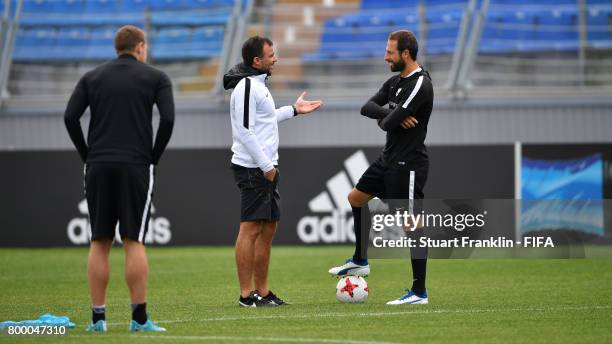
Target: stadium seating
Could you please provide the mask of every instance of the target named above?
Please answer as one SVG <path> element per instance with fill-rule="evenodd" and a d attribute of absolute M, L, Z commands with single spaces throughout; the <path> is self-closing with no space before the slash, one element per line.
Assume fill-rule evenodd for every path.
<path fill-rule="evenodd" d="M 127 23 L 145 28 L 146 17 L 150 19 L 152 47 L 151 58 L 164 60 L 203 58 L 220 55 L 223 43 L 224 27 L 231 16 L 235 0 L 25 0 L 14 56 L 17 61 L 105 59 L 113 56 L 112 50 L 95 48 L 111 42 L 107 36 L 109 31 Z M 421 0 L 362 0 L 359 12 L 330 19 L 324 23 L 318 52 L 304 54 L 305 61 L 345 60 L 368 59 L 381 56 L 388 33 L 401 28 L 410 29 L 420 38 L 419 29 L 422 23 L 427 29 L 426 53 L 430 55 L 448 55 L 453 53 L 467 0 L 425 0 L 425 22 L 421 23 L 418 8 Z M 490 6 L 479 48 L 485 54 L 564 52 L 577 51 L 579 45 L 578 12 L 575 0 L 495 0 Z M 594 49 L 612 49 L 612 3 L 608 0 L 587 0 L 587 47 Z M 92 40 L 87 49 L 82 49 L 83 40 Z M 177 39 L 172 44 L 165 41 L 168 36 Z M 184 48 L 166 51 L 171 46 Z M 105 40 L 97 40 L 99 36 L 105 36 Z M 144 14 L 150 10 L 150 17 Z"/>
<path fill-rule="evenodd" d="M 590 47 L 597 48 L 612 48 L 612 25 L 610 24 L 612 20 L 612 3 L 608 2 L 604 4 L 603 0 L 601 5 L 596 4 L 589 7 L 587 15 L 587 36 Z"/>
<path fill-rule="evenodd" d="M 47 54 L 51 54 L 57 45 L 57 34 L 54 29 L 44 28 L 37 28 L 28 30 L 20 29 L 18 34 L 19 40 L 19 44 L 16 45 L 14 53 L 14 59 L 22 61 L 32 61 L 38 59 L 42 50 Z"/>
<path fill-rule="evenodd" d="M 496 0 L 490 5 L 479 47 L 480 53 L 499 54 L 511 53 L 576 52 L 579 46 L 578 11 L 575 0 L 541 0 L 537 2 L 529 0 Z M 389 32 L 400 28 L 409 29 L 417 34 L 421 19 L 417 9 L 420 0 L 362 0 L 359 12 L 328 20 L 324 25 L 319 52 L 304 54 L 304 61 L 320 61 L 340 59 L 365 59 L 380 55 L 385 39 Z M 426 50 L 429 55 L 447 55 L 453 53 L 467 1 L 455 0 L 424 0 L 427 35 Z M 588 34 L 587 47 L 596 49 L 611 48 L 612 44 L 612 3 L 608 0 L 587 0 L 587 26 Z M 358 52 L 345 47 L 359 47 Z"/>
<path fill-rule="evenodd" d="M 224 30 L 222 27 L 201 28 L 194 30 L 180 27 L 178 28 L 164 28 L 159 30 L 152 40 L 152 53 L 159 60 L 172 60 L 184 58 L 206 58 L 218 55 L 218 52 L 222 49 Z"/>
<path fill-rule="evenodd" d="M 152 24 L 155 26 L 171 26 L 182 25 L 187 26 L 210 25 L 225 25 L 232 12 L 227 7 L 221 10 L 210 11 L 190 11 L 186 13 L 173 11 L 153 12 L 152 15 Z"/>
<path fill-rule="evenodd" d="M 320 51 L 304 55 L 304 60 L 311 61 L 334 59 L 362 59 L 380 56 L 385 47 L 388 32 L 402 28 L 409 28 L 418 35 L 418 18 L 415 7 L 411 11 L 393 12 L 388 11 L 375 15 L 367 13 L 343 16 L 326 22 L 323 29 Z"/>
<path fill-rule="evenodd" d="M 214 57 L 220 55 L 223 44 L 225 27 L 231 16 L 235 0 L 25 0 L 13 58 L 17 61 L 67 61 L 104 60 L 114 57 L 113 42 L 114 33 L 120 25 L 130 24 L 145 28 L 145 19 L 150 17 L 151 58 L 158 60 L 176 60 Z M 150 16 L 145 15 L 150 10 Z"/>

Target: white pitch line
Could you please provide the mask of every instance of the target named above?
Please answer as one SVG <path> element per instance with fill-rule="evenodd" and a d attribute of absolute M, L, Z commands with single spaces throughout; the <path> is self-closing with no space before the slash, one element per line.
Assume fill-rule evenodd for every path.
<path fill-rule="evenodd" d="M 226 321 L 252 320 L 269 319 L 289 319 L 312 318 L 349 317 L 375 317 L 394 316 L 416 314 L 430 314 L 483 313 L 521 312 L 544 312 L 551 311 L 582 310 L 612 309 L 612 305 L 608 306 L 569 306 L 542 308 L 519 308 L 497 309 L 450 310 L 446 309 L 387 312 L 355 313 L 336 313 L 314 314 L 299 314 L 277 315 L 265 315 L 253 316 L 231 317 L 203 318 L 189 319 L 163 320 L 156 321 L 156 323 L 172 323 L 203 322 Z M 107 326 L 113 326 L 126 325 L 126 323 L 107 323 Z"/>
<path fill-rule="evenodd" d="M 130 338 L 135 339 L 141 338 L 154 339 L 177 340 L 215 341 L 223 340 L 230 341 L 242 341 L 247 342 L 252 341 L 275 342 L 313 343 L 340 344 L 399 344 L 395 342 L 367 341 L 347 340 L 316 338 L 282 337 L 250 337 L 228 336 L 200 336 L 188 335 L 184 336 L 170 335 L 165 335 L 160 333 L 159 335 L 152 335 L 130 334 Z M 70 337 L 85 338 L 90 338 L 93 336 L 83 335 L 69 335 Z"/>

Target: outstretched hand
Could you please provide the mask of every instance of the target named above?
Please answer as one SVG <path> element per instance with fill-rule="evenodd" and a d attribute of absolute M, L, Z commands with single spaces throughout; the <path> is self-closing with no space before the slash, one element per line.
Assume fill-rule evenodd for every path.
<path fill-rule="evenodd" d="M 312 112 L 316 110 L 322 105 L 322 101 L 320 100 L 316 100 L 310 101 L 303 99 L 307 92 L 303 92 L 298 98 L 294 106 L 295 106 L 296 109 L 298 114 L 304 114 Z"/>

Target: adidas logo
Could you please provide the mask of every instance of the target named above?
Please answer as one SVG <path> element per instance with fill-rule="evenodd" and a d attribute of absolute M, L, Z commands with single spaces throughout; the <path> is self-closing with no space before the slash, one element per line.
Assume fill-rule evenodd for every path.
<path fill-rule="evenodd" d="M 361 176 L 369 166 L 367 159 L 363 151 L 359 150 L 344 161 L 345 170 L 340 171 L 327 181 L 326 185 L 327 190 L 322 192 L 314 198 L 308 204 L 311 213 L 316 213 L 325 214 L 325 216 L 305 216 L 301 218 L 297 225 L 297 234 L 301 241 L 305 243 L 337 243 L 354 242 L 355 238 L 350 204 L 348 202 L 347 197 L 349 193 L 356 184 Z"/>
<path fill-rule="evenodd" d="M 87 199 L 82 199 L 78 205 L 78 210 L 84 217 L 73 218 L 67 225 L 67 234 L 71 243 L 77 245 L 88 244 L 91 236 L 91 227 L 89 217 Z M 156 210 L 153 204 L 151 204 L 151 215 L 149 219 L 149 229 L 145 237 L 145 243 L 150 244 L 154 243 L 159 244 L 168 244 L 172 237 L 170 221 L 164 217 L 154 217 Z M 115 241 L 122 244 L 117 223 L 115 230 Z"/>

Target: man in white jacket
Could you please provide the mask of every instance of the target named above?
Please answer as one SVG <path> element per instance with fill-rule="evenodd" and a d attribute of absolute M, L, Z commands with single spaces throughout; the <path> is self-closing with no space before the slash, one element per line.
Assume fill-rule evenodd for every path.
<path fill-rule="evenodd" d="M 305 93 L 301 94 L 294 105 L 283 106 L 277 109 L 265 82 L 267 78 L 272 72 L 277 59 L 273 48 L 273 42 L 267 38 L 256 36 L 250 38 L 243 44 L 242 51 L 243 63 L 237 65 L 224 75 L 224 89 L 235 88 L 231 96 L 230 107 L 233 143 L 232 148 L 233 155 L 231 161 L 236 183 L 240 190 L 241 198 L 241 219 L 235 254 L 240 286 L 239 305 L 245 307 L 266 307 L 287 304 L 269 289 L 267 279 L 271 246 L 280 216 L 280 196 L 278 190 L 279 171 L 278 166 L 278 148 L 279 142 L 278 123 L 297 115 L 309 113 L 319 108 L 322 104 L 321 100 L 307 101 L 303 99 Z"/>

